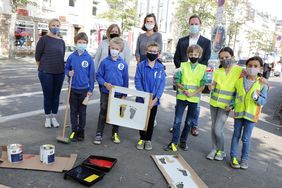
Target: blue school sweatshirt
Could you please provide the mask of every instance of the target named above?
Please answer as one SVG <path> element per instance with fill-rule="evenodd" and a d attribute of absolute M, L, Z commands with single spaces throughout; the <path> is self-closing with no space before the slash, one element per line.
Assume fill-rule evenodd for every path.
<path fill-rule="evenodd" d="M 153 68 L 150 67 L 149 64 L 148 60 L 143 60 L 145 61 L 140 62 L 137 66 L 135 77 L 135 86 L 137 90 L 152 93 L 153 95 L 153 99 L 157 97 L 158 101 L 156 105 L 160 105 L 159 101 L 164 91 L 166 80 L 166 76 L 164 68 L 164 67 L 157 59 Z M 137 101 L 139 102 L 143 102 L 142 98 L 138 98 Z"/>
<path fill-rule="evenodd" d="M 128 87 L 129 78 L 128 71 L 128 66 L 126 62 L 119 56 L 117 60 L 113 60 L 111 56 L 107 56 L 104 60 L 103 59 L 98 69 L 97 73 L 96 78 L 100 86 L 101 84 L 102 86 L 101 91 L 106 94 L 110 93 L 109 92 L 104 85 L 105 82 L 112 84 L 114 86 Z"/>
<path fill-rule="evenodd" d="M 91 56 L 86 50 L 80 55 L 78 53 L 76 49 L 70 56 L 69 56 L 66 62 L 65 69 L 65 74 L 69 77 L 70 66 L 71 66 L 73 71 L 74 71 L 74 74 L 71 87 L 75 89 L 88 89 L 88 91 L 92 93 L 94 89 L 94 76 L 95 72 L 94 67 L 94 62 Z"/>

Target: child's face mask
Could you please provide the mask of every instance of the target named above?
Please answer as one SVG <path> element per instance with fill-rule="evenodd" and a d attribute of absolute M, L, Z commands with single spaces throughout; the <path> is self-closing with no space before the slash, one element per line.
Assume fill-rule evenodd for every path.
<path fill-rule="evenodd" d="M 247 67 L 246 70 L 248 75 L 253 76 L 257 76 L 260 71 L 260 68 L 252 68 L 254 67 L 251 68 Z"/>

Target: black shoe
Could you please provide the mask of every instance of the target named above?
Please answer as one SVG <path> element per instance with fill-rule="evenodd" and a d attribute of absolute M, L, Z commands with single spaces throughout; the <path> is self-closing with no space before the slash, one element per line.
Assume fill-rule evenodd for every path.
<path fill-rule="evenodd" d="M 167 151 L 171 150 L 175 152 L 177 151 L 177 145 L 173 143 L 169 143 L 168 145 L 163 148 L 166 152 Z"/>
<path fill-rule="evenodd" d="M 187 146 L 186 142 L 180 142 L 179 146 L 182 150 L 187 151 L 188 149 L 188 144 Z"/>
<path fill-rule="evenodd" d="M 83 141 L 84 139 L 84 130 L 80 130 L 82 131 L 78 131 L 77 141 L 78 140 L 79 141 Z"/>

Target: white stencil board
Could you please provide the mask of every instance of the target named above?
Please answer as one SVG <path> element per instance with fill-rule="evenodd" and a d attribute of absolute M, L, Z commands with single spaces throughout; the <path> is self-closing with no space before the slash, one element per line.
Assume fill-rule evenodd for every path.
<path fill-rule="evenodd" d="M 140 130 L 147 130 L 147 126 L 150 113 L 149 105 L 151 98 L 151 94 L 146 92 L 139 91 L 132 89 L 122 87 L 114 86 L 111 91 L 109 95 L 108 109 L 106 122 L 110 124 L 112 124 L 124 127 Z M 144 99 L 144 103 L 138 103 L 133 100 L 115 98 L 114 95 L 115 92 L 120 93 L 127 94 L 129 99 L 129 97 L 135 99 L 135 97 L 141 97 Z"/>
<path fill-rule="evenodd" d="M 207 186 L 190 166 L 182 157 L 179 153 L 177 156 L 173 155 L 153 155 L 151 156 L 158 167 L 164 176 L 167 181 L 169 185 L 169 187 L 176 188 L 207 188 Z"/>

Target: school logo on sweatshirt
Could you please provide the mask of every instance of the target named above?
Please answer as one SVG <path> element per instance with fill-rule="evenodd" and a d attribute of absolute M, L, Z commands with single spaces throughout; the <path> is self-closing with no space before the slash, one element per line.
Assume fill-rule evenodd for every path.
<path fill-rule="evenodd" d="M 162 77 L 162 71 L 158 72 L 157 70 L 154 74 L 154 78 L 156 79 L 157 77 L 160 78 Z"/>
<path fill-rule="evenodd" d="M 119 70 L 123 70 L 124 68 L 124 64 L 123 63 L 119 63 L 118 66 L 118 67 Z"/>
<path fill-rule="evenodd" d="M 83 68 L 87 68 L 89 65 L 88 61 L 84 61 L 86 60 L 82 61 L 81 65 Z"/>

